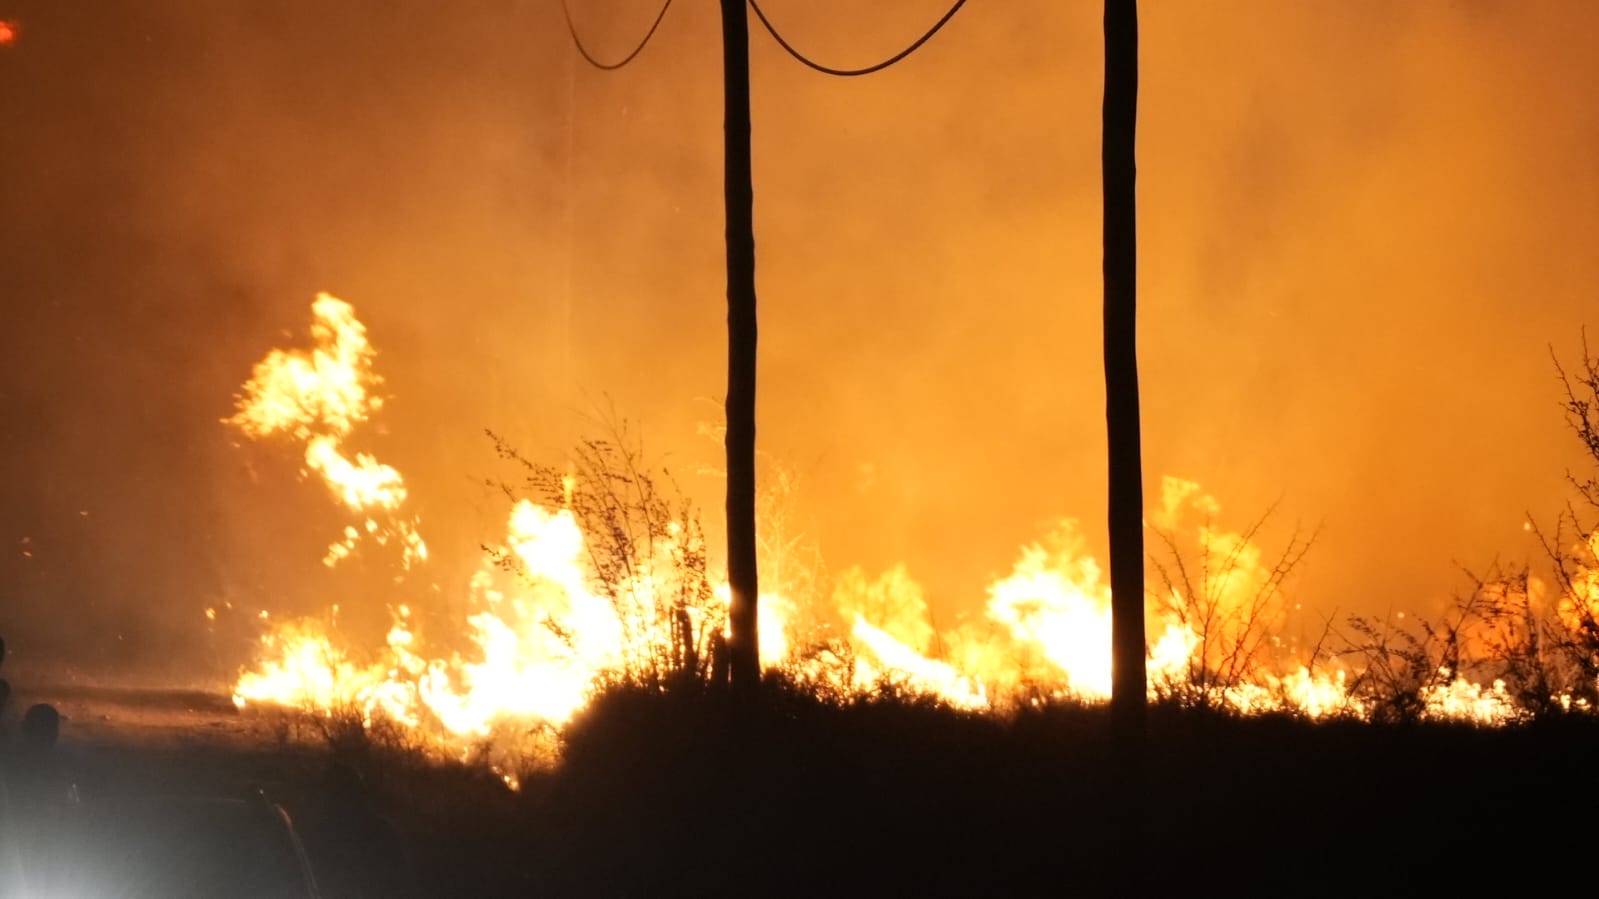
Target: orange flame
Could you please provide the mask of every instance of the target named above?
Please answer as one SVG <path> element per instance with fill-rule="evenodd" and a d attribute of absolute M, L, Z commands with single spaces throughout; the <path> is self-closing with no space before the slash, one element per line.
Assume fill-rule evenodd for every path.
<path fill-rule="evenodd" d="M 458 625 L 470 653 L 428 656 L 404 606 L 397 607 L 385 643 L 360 662 L 342 647 L 335 627 L 307 621 L 273 623 L 263 609 L 262 659 L 235 684 L 236 704 L 273 703 L 317 710 L 354 709 L 366 722 L 381 716 L 462 751 L 509 721 L 563 727 L 606 682 L 658 672 L 680 650 L 684 627 L 701 635 L 724 629 L 730 592 L 724 582 L 666 613 L 662 598 L 684 595 L 671 580 L 684 529 L 675 522 L 622 584 L 601 582 L 591 565 L 588 541 L 570 507 L 578 482 L 565 478 L 562 509 L 519 500 L 509 512 L 500 560 L 486 559 L 464 589 L 471 610 Z M 843 639 L 798 633 L 802 597 L 763 594 L 760 656 L 764 667 L 782 669 L 830 696 L 860 695 L 890 686 L 928 695 L 961 709 L 1002 709 L 1029 691 L 1096 701 L 1111 694 L 1110 590 L 1069 522 L 1036 543 L 1023 547 L 1010 573 L 989 584 L 984 616 L 941 633 L 935 629 L 921 588 L 901 565 L 874 579 L 855 567 L 834 578 L 829 613 L 845 627 Z M 1212 527 L 1219 506 L 1192 482 L 1166 478 L 1155 525 L 1175 529 L 1184 514 L 1197 513 L 1207 522 L 1195 531 L 1206 553 L 1228 560 L 1223 575 L 1151 604 L 1148 667 L 1151 693 L 1202 689 L 1209 700 L 1242 713 L 1290 710 L 1312 717 L 1368 714 L 1340 668 L 1315 670 L 1260 636 L 1281 622 L 1280 582 L 1248 537 Z M 288 437 L 303 444 L 306 472 L 320 475 L 337 504 L 362 517 L 328 548 L 327 564 L 336 564 L 365 540 L 397 549 L 404 568 L 427 562 L 426 546 L 404 509 L 408 496 L 401 473 L 368 454 L 347 451 L 344 441 L 382 408 L 366 330 L 349 304 L 323 293 L 312 306 L 311 350 L 274 350 L 256 366 L 227 423 L 251 438 Z M 1423 696 L 1428 716 L 1500 723 L 1516 719 L 1516 707 L 1502 682 L 1486 687 L 1457 677 Z M 1218 679 L 1217 644 L 1259 646 L 1261 658 Z M 1599 572 L 1586 572 L 1577 598 L 1599 604 Z"/>
<path fill-rule="evenodd" d="M 255 439 L 284 435 L 304 443 L 307 472 L 317 472 L 335 498 L 350 511 L 396 513 L 408 495 L 400 472 L 367 453 L 349 454 L 342 444 L 352 431 L 382 408 L 383 399 L 372 392 L 382 381 L 371 368 L 374 351 L 351 305 L 324 292 L 312 304 L 313 322 L 309 331 L 314 345 L 310 351 L 274 350 L 256 366 L 237 401 L 235 415 L 223 421 Z M 402 562 L 407 569 L 427 558 L 427 548 L 412 519 L 395 519 L 386 525 L 367 517 L 360 529 L 350 525 L 330 547 L 323 561 L 331 567 L 350 555 L 364 535 L 371 535 L 381 546 L 393 541 L 402 546 Z"/>

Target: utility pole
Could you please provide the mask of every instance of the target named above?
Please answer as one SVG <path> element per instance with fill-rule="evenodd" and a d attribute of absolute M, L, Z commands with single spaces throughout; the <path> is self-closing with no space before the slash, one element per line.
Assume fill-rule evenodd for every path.
<path fill-rule="evenodd" d="M 802 54 L 782 37 L 754 0 L 721 0 L 724 89 L 724 185 L 727 271 L 728 385 L 725 402 L 726 502 L 728 573 L 731 595 L 725 657 L 734 692 L 746 698 L 754 694 L 760 683 L 758 624 L 759 593 L 755 512 L 755 441 L 757 333 L 751 145 L 748 8 L 753 7 L 763 27 L 790 56 L 814 70 L 833 76 L 850 77 L 873 74 L 905 59 L 932 38 L 968 1 L 958 0 L 921 37 L 900 52 L 876 64 L 858 69 L 841 69 L 820 64 Z M 673 1 L 665 0 L 648 32 L 629 54 L 614 63 L 597 60 L 584 46 L 573 23 L 569 3 L 562 1 L 570 37 L 581 56 L 597 69 L 614 71 L 628 65 L 648 44 Z"/>
<path fill-rule="evenodd" d="M 1112 813 L 1120 846 L 1112 882 L 1136 892 L 1143 806 L 1147 700 L 1140 407 L 1137 365 L 1136 274 L 1136 131 L 1138 76 L 1138 29 L 1136 0 L 1104 0 L 1105 75 L 1102 130 L 1103 229 L 1103 330 L 1108 460 L 1108 519 L 1111 563 L 1113 680 L 1111 710 L 1114 792 Z"/>
<path fill-rule="evenodd" d="M 729 663 L 733 692 L 747 697 L 754 694 L 760 679 L 757 624 L 758 582 L 755 529 L 755 426 L 757 319 L 753 220 L 748 27 L 746 0 L 721 0 L 724 68 L 724 161 L 728 327 L 728 384 L 726 398 L 726 512 L 731 603 L 729 613 Z"/>

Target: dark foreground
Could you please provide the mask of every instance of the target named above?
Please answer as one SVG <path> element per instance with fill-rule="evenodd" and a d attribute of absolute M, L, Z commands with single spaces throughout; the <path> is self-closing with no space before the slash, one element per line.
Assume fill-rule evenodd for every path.
<path fill-rule="evenodd" d="M 736 717 L 720 696 L 620 692 L 607 697 L 569 731 L 565 763 L 557 771 L 527 776 L 516 794 L 482 769 L 431 764 L 380 738 L 298 739 L 279 722 L 238 714 L 203 694 L 147 697 L 119 734 L 114 714 L 94 712 L 96 701 L 124 708 L 139 704 L 123 698 L 66 697 L 61 749 L 87 801 L 146 796 L 240 796 L 259 788 L 289 812 L 326 895 L 406 896 L 1119 895 L 1364 895 L 1498 887 L 1584 893 L 1594 884 L 1599 728 L 1590 718 L 1498 731 L 1442 726 L 1392 727 L 1224 717 L 1162 708 L 1152 714 L 1142 857 L 1132 860 L 1113 834 L 1110 759 L 1102 710 L 1055 706 L 1005 720 L 963 715 L 908 701 L 880 701 L 840 709 L 777 691 L 752 715 Z"/>

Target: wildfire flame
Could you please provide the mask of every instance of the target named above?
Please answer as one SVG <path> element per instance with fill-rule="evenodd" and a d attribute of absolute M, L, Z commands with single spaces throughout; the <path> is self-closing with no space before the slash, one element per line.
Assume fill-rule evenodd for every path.
<path fill-rule="evenodd" d="M 373 349 L 351 305 L 324 292 L 313 302 L 310 333 L 314 346 L 310 351 L 276 349 L 256 365 L 237 402 L 235 415 L 223 421 L 255 439 L 283 436 L 302 442 L 307 472 L 319 475 L 337 501 L 352 512 L 396 514 L 408 496 L 399 471 L 366 453 L 349 453 L 342 444 L 355 428 L 381 410 L 384 399 L 372 392 L 382 381 L 372 370 Z M 360 528 L 351 525 L 330 548 L 323 562 L 331 567 L 350 555 L 364 534 L 373 536 L 381 545 L 395 540 L 402 548 L 402 562 L 407 569 L 427 558 L 427 548 L 412 519 L 394 519 L 386 524 L 368 516 Z"/>
<path fill-rule="evenodd" d="M 509 511 L 501 553 L 485 560 L 463 589 L 471 610 L 458 624 L 469 653 L 429 656 L 405 606 L 396 607 L 385 644 L 360 656 L 341 644 L 335 620 L 275 622 L 262 612 L 261 658 L 235 685 L 236 704 L 272 703 L 320 711 L 355 710 L 367 723 L 380 716 L 460 750 L 506 724 L 564 726 L 607 682 L 667 675 L 673 669 L 709 670 L 705 655 L 725 626 L 730 590 L 722 579 L 703 591 L 681 581 L 687 528 L 674 520 L 627 575 L 600 578 L 592 561 L 590 541 L 570 507 L 582 485 L 567 475 L 554 508 L 518 500 Z M 989 584 L 983 616 L 941 633 L 934 628 L 921 588 L 901 565 L 874 579 L 856 567 L 838 574 L 824 615 L 841 625 L 831 638 L 796 633 L 796 623 L 819 597 L 761 596 L 761 663 L 840 697 L 872 692 L 888 686 L 931 695 L 959 709 L 998 709 L 1025 690 L 1094 701 L 1111 695 L 1110 592 L 1097 563 L 1068 524 L 1041 541 L 1022 548 L 1010 573 Z M 1187 513 L 1206 519 L 1196 533 L 1205 554 L 1227 563 L 1197 584 L 1150 602 L 1150 692 L 1187 691 L 1239 712 L 1293 711 L 1311 717 L 1367 714 L 1343 667 L 1308 664 L 1265 636 L 1282 623 L 1281 571 L 1263 564 L 1250 538 L 1210 526 L 1219 506 L 1192 482 L 1167 477 L 1152 521 L 1170 529 Z M 273 349 L 254 369 L 226 423 L 252 439 L 286 439 L 302 443 L 306 474 L 321 477 L 335 503 L 360 518 L 331 543 L 325 562 L 335 564 L 364 540 L 397 547 L 403 568 L 427 562 L 427 550 L 414 518 L 405 514 L 407 494 L 402 474 L 368 454 L 349 451 L 345 442 L 383 407 L 366 330 L 348 303 L 323 293 L 313 303 L 310 350 Z M 1456 676 L 1423 691 L 1427 715 L 1499 724 L 1516 719 L 1516 707 L 1501 681 L 1486 687 Z M 1589 572 L 1562 615 L 1599 612 L 1599 572 Z"/>

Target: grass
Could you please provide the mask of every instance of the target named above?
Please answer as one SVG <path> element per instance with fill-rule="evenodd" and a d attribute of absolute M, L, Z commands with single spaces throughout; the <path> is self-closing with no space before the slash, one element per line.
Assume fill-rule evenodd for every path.
<path fill-rule="evenodd" d="M 1059 702 L 1000 717 L 963 713 L 900 697 L 828 706 L 775 682 L 753 714 L 739 715 L 714 691 L 613 688 L 569 728 L 562 765 L 525 776 L 518 794 L 471 765 L 390 764 L 377 787 L 382 806 L 406 834 L 428 895 L 1017 895 L 1115 892 L 1105 711 Z M 1141 890 L 1311 895 L 1480 884 L 1493 871 L 1514 873 L 1523 887 L 1558 871 L 1561 858 L 1585 858 L 1587 833 L 1554 823 L 1569 808 L 1581 808 L 1599 740 L 1599 721 L 1576 717 L 1496 730 L 1441 724 L 1314 723 L 1285 716 L 1248 718 L 1158 704 L 1152 708 Z"/>

